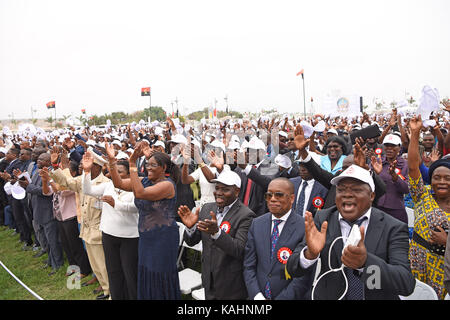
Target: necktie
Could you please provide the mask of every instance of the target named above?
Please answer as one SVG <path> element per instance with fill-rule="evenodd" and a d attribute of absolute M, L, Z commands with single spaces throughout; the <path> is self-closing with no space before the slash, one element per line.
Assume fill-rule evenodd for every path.
<path fill-rule="evenodd" d="M 246 206 L 248 206 L 249 202 L 250 193 L 252 184 L 253 181 L 250 179 L 248 179 L 246 190 L 244 197 L 244 201 L 243 201 Z"/>
<path fill-rule="evenodd" d="M 348 288 L 346 296 L 345 295 L 346 300 L 363 300 L 364 296 L 363 291 L 363 284 L 358 274 L 358 271 L 351 269 L 347 267 L 344 267 L 344 271 L 346 275 L 348 282 Z M 360 219 L 353 223 L 349 223 L 348 221 L 344 220 L 346 222 L 352 227 L 356 223 L 359 227 L 368 217 L 364 217 Z"/>
<path fill-rule="evenodd" d="M 279 234 L 278 225 L 283 221 L 279 219 L 274 219 L 273 222 L 274 224 L 271 237 L 271 260 L 273 259 L 276 245 L 277 242 L 279 237 Z M 270 283 L 271 282 L 267 281 L 265 287 L 265 296 L 268 300 L 272 298 L 271 293 Z"/>
<path fill-rule="evenodd" d="M 305 201 L 305 193 L 308 182 L 306 181 L 305 180 L 302 184 L 302 189 L 299 196 L 296 206 L 296 212 L 302 216 L 303 216 L 304 207 Z"/>

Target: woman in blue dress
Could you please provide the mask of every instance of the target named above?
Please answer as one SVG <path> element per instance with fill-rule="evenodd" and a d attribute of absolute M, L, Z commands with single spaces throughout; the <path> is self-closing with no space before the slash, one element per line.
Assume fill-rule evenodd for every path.
<path fill-rule="evenodd" d="M 151 151 L 146 143 L 139 143 L 129 160 L 130 168 L 130 179 L 121 179 L 115 168 L 114 150 L 106 143 L 106 148 L 110 166 L 111 177 L 116 187 L 126 191 L 133 191 L 135 198 L 135 204 L 139 211 L 139 220 L 138 224 L 139 234 L 138 257 L 138 300 L 170 300 L 181 299 L 177 266 L 176 264 L 179 244 L 179 235 L 178 226 L 175 220 L 176 212 L 176 183 L 180 175 L 179 168 L 171 162 L 170 157 L 164 153 Z M 148 176 L 143 178 L 138 176 L 136 160 L 145 153 L 151 152 L 151 157 L 146 164 Z"/>

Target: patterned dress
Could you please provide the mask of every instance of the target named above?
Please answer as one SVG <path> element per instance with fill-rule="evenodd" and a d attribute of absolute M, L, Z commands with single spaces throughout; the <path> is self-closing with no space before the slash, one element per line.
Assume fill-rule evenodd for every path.
<path fill-rule="evenodd" d="M 151 201 L 139 199 L 135 199 L 135 204 L 139 211 L 139 220 L 138 224 L 139 234 L 138 257 L 138 300 L 177 300 L 181 299 L 177 266 L 177 258 L 179 243 L 179 235 L 178 226 L 175 220 L 176 210 L 175 204 L 176 200 L 176 196 L 171 199 L 165 199 L 157 201 Z M 146 177 L 141 180 L 144 188 L 154 184 Z M 172 180 L 168 179 L 174 186 L 176 191 L 176 187 Z"/>
<path fill-rule="evenodd" d="M 430 241 L 430 230 L 439 226 L 447 230 L 449 225 L 450 214 L 440 209 L 432 195 L 430 186 L 425 186 L 421 176 L 417 180 L 413 180 L 410 176 L 408 180 L 410 192 L 415 205 L 414 213 L 415 217 L 414 230 L 417 234 L 427 241 Z M 431 252 L 413 240 L 410 243 L 409 256 L 411 264 L 411 269 L 414 276 L 419 280 L 431 286 L 436 292 L 439 299 L 444 299 L 446 292 L 444 285 L 444 256 L 439 255 Z"/>

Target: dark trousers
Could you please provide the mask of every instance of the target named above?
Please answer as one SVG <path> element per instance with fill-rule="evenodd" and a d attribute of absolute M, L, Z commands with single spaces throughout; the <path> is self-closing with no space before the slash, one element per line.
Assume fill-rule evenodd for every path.
<path fill-rule="evenodd" d="M 64 221 L 58 221 L 58 226 L 61 243 L 63 249 L 67 257 L 69 265 L 79 266 L 80 270 L 80 274 L 87 275 L 92 272 L 89 262 L 87 254 L 83 246 L 82 240 L 79 236 L 79 233 L 77 219 L 78 218 L 74 217 Z"/>
<path fill-rule="evenodd" d="M 11 229 L 16 229 L 16 227 L 14 219 L 12 212 L 11 206 L 9 205 L 8 205 L 4 208 L 5 224 L 5 225 L 9 227 Z"/>
<path fill-rule="evenodd" d="M 13 214 L 17 229 L 20 234 L 20 240 L 24 242 L 29 245 L 32 245 L 31 231 L 29 226 L 27 222 L 27 218 L 25 217 L 25 213 L 23 205 L 21 200 L 17 200 L 13 198 L 11 201 L 11 205 Z"/>
<path fill-rule="evenodd" d="M 46 223 L 41 225 L 43 229 L 46 240 L 48 244 L 48 251 L 47 249 L 48 257 L 48 264 L 54 269 L 61 267 L 64 263 L 64 258 L 61 245 L 59 238 L 58 222 L 54 219 Z"/>
<path fill-rule="evenodd" d="M 138 261 L 138 244 L 139 238 L 123 238 L 112 236 L 102 232 L 102 242 L 105 256 L 105 260 L 109 283 L 109 287 L 112 300 L 137 300 L 137 273 L 138 269 L 137 265 Z"/>

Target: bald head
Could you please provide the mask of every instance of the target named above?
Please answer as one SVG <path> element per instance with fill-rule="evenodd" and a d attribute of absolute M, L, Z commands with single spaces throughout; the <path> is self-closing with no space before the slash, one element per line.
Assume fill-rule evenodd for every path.
<path fill-rule="evenodd" d="M 37 164 L 39 169 L 41 169 L 44 167 L 50 167 L 51 165 L 51 159 L 50 154 L 46 153 L 41 153 L 43 154 L 40 154 L 37 160 Z"/>
<path fill-rule="evenodd" d="M 289 194 L 294 194 L 295 188 L 293 183 L 288 179 L 284 177 L 278 177 L 271 181 L 268 187 L 269 189 L 271 185 L 275 185 L 282 186 L 282 187 L 288 195 Z"/>

